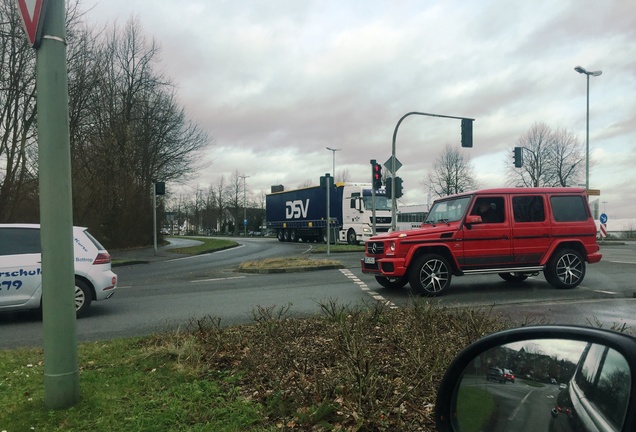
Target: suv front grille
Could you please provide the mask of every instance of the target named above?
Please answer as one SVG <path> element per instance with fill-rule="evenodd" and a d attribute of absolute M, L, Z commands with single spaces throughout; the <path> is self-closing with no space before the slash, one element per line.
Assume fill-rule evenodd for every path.
<path fill-rule="evenodd" d="M 367 245 L 367 253 L 369 254 L 376 255 L 383 254 L 384 252 L 384 243 L 382 242 L 368 242 Z"/>

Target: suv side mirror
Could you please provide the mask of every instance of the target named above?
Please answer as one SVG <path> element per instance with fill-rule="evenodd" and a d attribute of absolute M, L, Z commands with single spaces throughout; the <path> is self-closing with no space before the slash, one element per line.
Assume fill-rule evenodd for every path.
<path fill-rule="evenodd" d="M 467 215 L 465 220 L 465 224 L 467 225 L 476 224 L 482 223 L 483 221 L 480 215 Z"/>
<path fill-rule="evenodd" d="M 572 326 L 533 326 L 499 332 L 488 336 L 470 345 L 451 363 L 444 376 L 437 395 L 435 419 L 438 430 L 463 432 L 476 430 L 491 431 L 636 431 L 636 338 L 625 334 L 595 328 Z M 490 368 L 512 369 L 515 373 L 515 381 L 488 379 Z"/>

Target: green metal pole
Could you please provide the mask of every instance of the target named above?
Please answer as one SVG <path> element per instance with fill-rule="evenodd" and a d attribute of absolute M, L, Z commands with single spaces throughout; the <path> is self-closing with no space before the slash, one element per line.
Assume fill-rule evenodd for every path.
<path fill-rule="evenodd" d="M 68 101 L 68 82 L 66 62 L 65 0 L 48 0 L 46 14 L 42 20 L 42 41 L 36 53 L 39 176 L 41 224 L 44 362 L 44 400 L 46 408 L 61 409 L 72 406 L 79 401 L 79 374 L 76 333 L 76 321 L 74 297 L 74 263 L 71 174 Z"/>

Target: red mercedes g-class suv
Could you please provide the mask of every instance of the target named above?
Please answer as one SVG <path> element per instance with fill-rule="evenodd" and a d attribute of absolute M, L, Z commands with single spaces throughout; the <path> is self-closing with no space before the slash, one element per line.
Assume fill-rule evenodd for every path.
<path fill-rule="evenodd" d="M 435 201 L 426 219 L 419 228 L 405 231 L 397 231 L 372 237 L 365 243 L 365 256 L 362 260 L 362 272 L 375 274 L 376 280 L 385 288 L 400 288 L 409 283 L 414 291 L 429 296 L 439 295 L 449 287 L 452 276 L 476 274 L 497 274 L 506 281 L 519 282 L 542 271 L 550 284 L 558 288 L 573 288 L 580 284 L 585 275 L 586 263 L 598 263 L 602 257 L 596 239 L 597 232 L 584 189 L 580 188 L 501 188 L 474 191 L 441 198 Z"/>

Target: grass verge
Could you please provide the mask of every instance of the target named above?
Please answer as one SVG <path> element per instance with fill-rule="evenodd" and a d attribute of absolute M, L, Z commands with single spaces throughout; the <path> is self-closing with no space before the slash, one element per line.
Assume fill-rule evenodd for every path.
<path fill-rule="evenodd" d="M 58 431 L 74 430 L 109 431 L 117 430 L 242 431 L 306 430 L 323 431 L 434 431 L 433 411 L 436 389 L 447 366 L 459 351 L 472 341 L 507 326 L 486 312 L 439 308 L 415 298 L 409 306 L 396 310 L 377 303 L 352 307 L 328 301 L 320 305 L 322 315 L 305 318 L 293 318 L 290 306 L 254 309 L 252 325 L 225 327 L 214 316 L 194 320 L 182 331 L 155 335 L 151 337 L 83 344 L 79 346 L 81 401 L 68 410 L 50 411 L 43 406 L 43 354 L 41 350 L 27 349 L 0 351 L 0 403 L 3 407 L 0 428 L 9 432 L 21 430 Z"/>
<path fill-rule="evenodd" d="M 195 255 L 205 254 L 232 248 L 238 246 L 237 242 L 229 240 L 201 237 L 179 237 L 182 238 L 203 242 L 198 245 L 179 248 L 175 248 L 167 249 L 168 252 L 180 254 Z"/>
<path fill-rule="evenodd" d="M 330 253 L 355 252 L 365 252 L 365 246 L 363 245 L 336 244 L 334 245 L 330 245 Z M 326 244 L 324 245 L 318 245 L 312 248 L 312 253 L 327 253 L 327 248 Z"/>
<path fill-rule="evenodd" d="M 305 270 L 310 270 L 324 268 L 339 268 L 343 267 L 341 262 L 335 260 L 323 259 L 318 260 L 305 257 L 281 257 L 277 258 L 270 258 L 259 260 L 242 262 L 237 270 L 247 272 L 271 272 L 282 271 Z"/>

